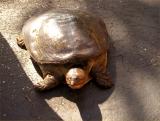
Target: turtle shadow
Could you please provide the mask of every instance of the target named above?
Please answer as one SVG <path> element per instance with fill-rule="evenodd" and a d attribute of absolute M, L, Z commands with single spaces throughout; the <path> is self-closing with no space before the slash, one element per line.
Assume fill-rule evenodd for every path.
<path fill-rule="evenodd" d="M 70 101 L 76 104 L 79 110 L 81 117 L 83 121 L 91 121 L 95 120 L 98 121 L 102 121 L 102 115 L 100 109 L 98 105 L 106 101 L 112 93 L 114 89 L 114 87 L 113 87 L 110 89 L 102 89 L 98 87 L 94 84 L 91 82 L 90 82 L 82 88 L 78 90 L 73 90 L 66 86 L 62 85 L 59 86 L 54 89 L 41 93 L 37 93 L 39 97 L 46 99 L 50 99 L 56 97 L 61 97 L 61 96 Z M 67 108 L 66 111 L 68 110 Z"/>

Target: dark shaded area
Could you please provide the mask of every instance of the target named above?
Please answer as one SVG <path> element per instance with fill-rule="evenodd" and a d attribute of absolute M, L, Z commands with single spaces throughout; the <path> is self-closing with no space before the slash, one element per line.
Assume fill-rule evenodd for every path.
<path fill-rule="evenodd" d="M 153 75 L 156 79 L 155 81 L 150 83 L 156 84 L 160 84 L 158 80 L 159 80 L 160 65 L 154 66 L 154 63 L 152 63 L 152 60 L 158 60 L 160 49 L 159 45 L 160 45 L 160 8 L 158 4 L 153 5 L 145 4 L 137 0 L 123 0 L 119 1 L 115 0 L 111 1 L 104 0 L 100 0 L 98 4 L 93 1 L 87 1 L 88 10 L 97 14 L 101 15 L 101 16 L 110 27 L 112 23 L 112 26 L 116 28 L 116 23 L 113 21 L 109 23 L 106 19 L 109 19 L 107 15 L 108 11 L 112 13 L 113 17 L 116 17 L 117 21 L 121 23 L 127 30 L 128 35 L 131 39 L 126 38 L 114 40 L 114 38 L 112 41 L 116 49 L 112 54 L 113 57 L 116 62 L 122 62 L 122 66 L 124 67 L 123 72 L 117 72 L 121 75 L 125 75 L 126 76 L 117 81 L 122 81 L 123 83 L 119 82 L 118 87 L 124 87 L 121 90 L 121 95 L 126 98 L 127 111 L 130 116 L 132 120 L 139 120 L 143 121 L 150 117 L 150 115 L 146 113 L 143 103 L 133 89 L 134 83 L 137 83 L 132 74 L 133 72 L 142 73 L 146 73 L 148 75 Z M 117 34 L 118 32 L 109 33 L 112 37 L 117 36 L 113 33 Z M 141 80 L 141 84 L 145 83 L 145 80 Z M 112 29 L 111 27 L 107 29 Z M 98 10 L 94 8 L 98 8 Z M 117 35 L 120 36 L 122 35 Z"/>
<path fill-rule="evenodd" d="M 31 82 L 25 73 L 16 57 L 3 36 L 0 33 L 0 54 L 1 52 L 0 61 L 0 106 L 1 104 L 0 110 L 1 114 L 0 115 L 0 120 L 39 120 L 37 119 L 44 120 L 50 120 L 61 121 L 62 119 L 48 106 L 44 100 L 44 98 L 40 98 L 37 94 L 33 89 Z"/>
<path fill-rule="evenodd" d="M 105 16 L 105 11 L 106 13 L 109 11 L 117 18 L 120 23 L 122 23 L 122 26 L 126 27 L 128 35 L 129 37 L 130 35 L 130 40 L 127 39 L 129 38 L 123 38 L 123 40 L 118 39 L 114 40 L 112 39 L 112 41 L 114 45 L 117 50 L 115 53 L 112 53 L 113 56 L 122 54 L 125 60 L 126 64 L 134 66 L 143 71 L 146 71 L 146 68 L 142 68 L 146 66 L 152 67 L 150 60 L 159 54 L 156 52 L 160 51 L 159 44 L 160 46 L 160 40 L 159 42 L 160 36 L 160 26 L 159 28 L 160 22 L 160 8 L 158 5 L 150 6 L 141 2 L 133 0 L 129 1 L 128 0 L 116 1 L 117 0 L 109 1 L 101 0 L 99 4 L 99 11 L 103 11 L 103 14 L 97 11 L 96 13 L 100 15 L 105 20 L 107 24 L 113 24 L 113 27 L 116 27 L 115 22 L 111 23 L 107 23 L 107 13 Z M 96 11 L 96 9 L 92 9 L 98 5 L 91 4 L 91 1 L 88 1 L 87 6 L 88 4 L 88 10 L 91 11 Z M 113 37 L 114 39 L 114 35 L 111 35 L 113 33 L 109 33 L 111 36 L 111 38 Z M 109 30 L 113 28 L 108 28 L 108 30 Z M 128 44 L 123 44 L 126 42 Z M 143 49 L 147 49 L 146 51 Z M 112 32 L 115 33 L 117 32 Z"/>
<path fill-rule="evenodd" d="M 107 100 L 110 95 L 114 89 L 114 88 L 106 90 L 107 89 L 102 89 L 97 87 L 94 83 L 91 82 L 79 90 L 73 90 L 66 86 L 62 85 L 52 90 L 41 93 L 39 93 L 39 96 L 44 98 L 46 99 L 50 99 L 54 97 L 60 97 L 62 96 L 67 99 L 73 102 L 78 106 L 79 110 L 80 113 L 83 121 L 91 121 L 96 120 L 101 121 L 102 119 L 101 111 L 100 110 L 98 106 L 98 104 L 100 104 Z"/>

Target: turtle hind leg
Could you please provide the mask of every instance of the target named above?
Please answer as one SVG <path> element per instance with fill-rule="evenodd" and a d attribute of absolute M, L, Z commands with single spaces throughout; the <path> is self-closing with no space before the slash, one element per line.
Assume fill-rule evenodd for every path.
<path fill-rule="evenodd" d="M 110 88 L 114 85 L 112 80 L 111 79 L 109 73 L 108 75 L 107 66 L 107 53 L 101 56 L 97 59 L 97 64 L 93 69 L 93 75 L 95 78 L 96 83 L 100 86 L 106 88 Z"/>
<path fill-rule="evenodd" d="M 59 81 L 55 79 L 55 77 L 53 75 L 49 74 L 47 74 L 44 79 L 44 80 L 39 81 L 35 83 L 34 84 L 35 89 L 42 91 L 44 90 L 48 90 L 55 87 L 59 84 Z"/>
<path fill-rule="evenodd" d="M 95 76 L 96 80 L 95 80 L 98 85 L 104 88 L 110 88 L 114 86 L 113 82 L 110 77 L 108 73 L 106 72 L 107 73 L 102 72 L 98 72 L 94 74 L 96 75 Z"/>
<path fill-rule="evenodd" d="M 23 37 L 22 36 L 21 34 L 20 37 L 19 35 L 16 39 L 17 41 L 17 45 L 23 49 L 27 49 L 26 48 Z"/>

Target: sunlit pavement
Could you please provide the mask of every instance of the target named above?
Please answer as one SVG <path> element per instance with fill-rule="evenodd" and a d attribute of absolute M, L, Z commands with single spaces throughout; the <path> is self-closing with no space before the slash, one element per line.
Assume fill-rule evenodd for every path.
<path fill-rule="evenodd" d="M 157 0 L 77 0 L 27 0 L 1 0 L 0 5 L 0 86 L 0 120 L 50 120 L 57 121 L 61 120 L 68 121 L 160 121 L 160 25 L 160 2 Z M 110 49 L 109 70 L 116 85 L 112 89 L 104 90 L 99 88 L 93 83 L 88 83 L 85 87 L 78 91 L 74 91 L 63 85 L 47 92 L 39 93 L 34 90 L 31 82 L 37 79 L 36 75 L 31 64 L 27 51 L 20 49 L 16 44 L 16 37 L 20 34 L 22 26 L 27 19 L 36 13 L 51 9 L 62 8 L 86 10 L 99 16 L 105 21 L 110 38 Z"/>

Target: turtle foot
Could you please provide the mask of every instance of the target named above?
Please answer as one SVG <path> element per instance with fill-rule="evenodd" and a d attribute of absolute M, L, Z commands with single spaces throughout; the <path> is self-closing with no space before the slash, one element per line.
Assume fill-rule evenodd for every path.
<path fill-rule="evenodd" d="M 48 90 L 55 87 L 59 84 L 57 80 L 55 80 L 54 76 L 53 76 L 49 74 L 43 79 L 45 80 L 39 81 L 33 84 L 34 88 L 37 90 L 41 91 Z"/>

